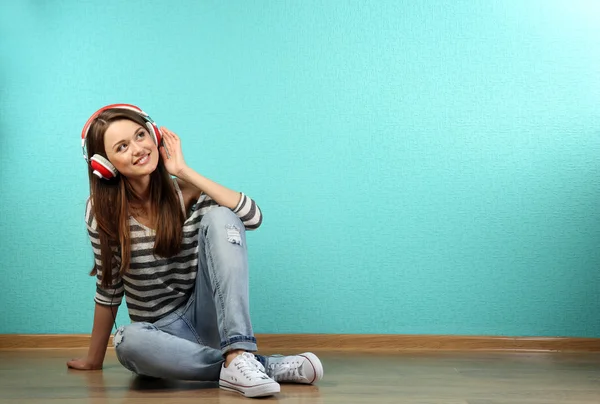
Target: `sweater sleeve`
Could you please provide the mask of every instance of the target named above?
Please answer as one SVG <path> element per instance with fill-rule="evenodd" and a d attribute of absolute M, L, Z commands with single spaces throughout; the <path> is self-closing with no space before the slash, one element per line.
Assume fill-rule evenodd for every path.
<path fill-rule="evenodd" d="M 243 223 L 247 230 L 253 230 L 258 228 L 262 223 L 262 213 L 258 205 L 251 198 L 247 196 L 243 193 L 241 193 L 240 201 L 237 207 L 233 211 L 240 219 Z"/>
<path fill-rule="evenodd" d="M 86 203 L 85 221 L 94 256 L 94 261 L 97 269 L 96 282 L 96 293 L 94 299 L 96 303 L 106 306 L 117 306 L 121 304 L 124 293 L 124 289 L 122 280 L 119 275 L 120 257 L 113 251 L 112 264 L 112 284 L 110 288 L 102 288 L 102 276 L 103 270 L 101 258 L 101 248 L 99 234 L 97 230 L 97 223 L 92 211 L 91 198 Z"/>
<path fill-rule="evenodd" d="M 240 193 L 240 201 L 233 211 L 241 220 L 247 230 L 256 230 L 262 223 L 262 213 L 255 201 L 243 193 Z M 199 211 L 200 216 L 204 216 L 208 211 L 215 207 L 220 206 L 211 197 L 204 193 L 202 193 L 197 202 L 192 209 Z"/>

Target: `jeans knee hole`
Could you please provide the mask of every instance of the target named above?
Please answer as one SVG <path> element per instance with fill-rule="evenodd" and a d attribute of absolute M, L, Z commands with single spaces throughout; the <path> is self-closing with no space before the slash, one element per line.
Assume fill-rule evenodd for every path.
<path fill-rule="evenodd" d="M 124 339 L 123 335 L 124 331 L 124 326 L 120 326 L 122 327 L 119 327 L 114 335 L 113 340 L 113 344 L 116 349 L 121 343 L 122 343 Z"/>
<path fill-rule="evenodd" d="M 227 238 L 228 242 L 233 243 L 231 244 L 241 245 L 242 243 L 240 231 L 240 228 L 234 225 L 230 224 L 226 226 L 227 234 Z"/>

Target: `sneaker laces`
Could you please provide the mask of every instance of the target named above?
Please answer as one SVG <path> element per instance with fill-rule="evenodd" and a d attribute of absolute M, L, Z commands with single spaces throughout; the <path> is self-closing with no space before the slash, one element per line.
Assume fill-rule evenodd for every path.
<path fill-rule="evenodd" d="M 242 374 L 250 379 L 259 378 L 264 379 L 269 377 L 266 375 L 264 366 L 251 354 L 247 352 L 245 352 L 238 356 L 239 360 L 237 362 L 235 366 L 239 369 Z"/>
<path fill-rule="evenodd" d="M 299 362 L 289 362 L 278 362 L 269 364 L 269 375 L 276 381 L 281 380 L 292 381 L 299 380 L 301 377 L 299 373 Z"/>

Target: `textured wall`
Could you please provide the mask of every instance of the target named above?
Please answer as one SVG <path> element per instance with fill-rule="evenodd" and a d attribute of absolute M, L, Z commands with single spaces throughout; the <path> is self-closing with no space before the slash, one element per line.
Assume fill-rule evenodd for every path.
<path fill-rule="evenodd" d="M 250 235 L 252 313 L 256 333 L 393 333 L 600 336 L 600 5 L 592 1 L 462 1 L 388 2 L 354 1 L 121 2 L 113 1 L 24 2 L 0 5 L 0 237 L 0 333 L 80 333 L 91 331 L 94 280 L 86 275 L 93 261 L 82 218 L 89 185 L 79 143 L 80 128 L 94 109 L 112 102 L 138 103 L 157 121 L 180 134 L 188 163 L 206 176 L 255 197 L 265 213 L 263 228 Z M 123 309 L 118 322 L 129 321 Z"/>

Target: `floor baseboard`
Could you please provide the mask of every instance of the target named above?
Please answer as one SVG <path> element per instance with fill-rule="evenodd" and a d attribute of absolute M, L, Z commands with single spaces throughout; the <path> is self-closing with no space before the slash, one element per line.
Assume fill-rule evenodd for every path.
<path fill-rule="evenodd" d="M 343 351 L 347 350 L 371 352 L 378 351 L 417 351 L 422 350 L 445 351 L 525 351 L 560 352 L 600 352 L 600 338 L 548 337 L 513 337 L 434 335 L 396 335 L 334 334 L 256 334 L 260 350 L 279 351 L 308 351 L 312 350 Z M 0 334 L 0 349 L 52 349 L 85 348 L 89 346 L 90 334 Z M 112 346 L 112 338 L 108 346 Z"/>

